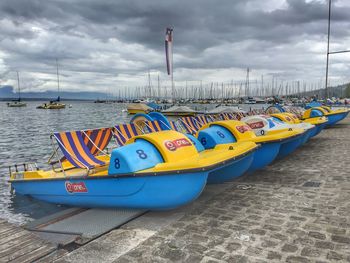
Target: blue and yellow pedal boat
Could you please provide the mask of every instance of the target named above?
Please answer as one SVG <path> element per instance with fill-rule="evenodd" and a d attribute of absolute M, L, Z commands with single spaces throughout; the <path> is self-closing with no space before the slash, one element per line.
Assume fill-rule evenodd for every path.
<path fill-rule="evenodd" d="M 305 118 L 310 110 L 311 114 L 317 114 L 322 113 L 322 116 L 326 116 L 328 120 L 327 122 L 327 126 L 332 126 L 347 117 L 349 110 L 347 109 L 339 109 L 333 110 L 330 108 L 326 106 L 321 106 L 317 107 L 312 107 L 305 111 Z"/>
<path fill-rule="evenodd" d="M 310 132 L 310 137 L 313 137 L 320 133 L 328 124 L 329 120 L 321 110 L 314 108 L 309 108 L 305 110 L 301 108 L 296 107 L 295 110 L 298 111 L 298 116 L 292 112 L 287 112 L 285 108 L 280 105 L 276 104 L 269 107 L 265 110 L 268 114 L 285 122 L 288 123 L 294 122 L 295 124 L 304 123 L 308 123 L 316 126 L 316 129 Z"/>
<path fill-rule="evenodd" d="M 271 116 L 280 120 L 286 123 L 293 124 L 301 125 L 308 124 L 314 125 L 314 128 L 310 130 L 309 134 L 309 138 L 311 138 L 315 136 L 320 133 L 327 124 L 328 120 L 327 117 L 321 115 L 319 116 L 314 117 L 310 117 L 310 115 L 307 118 L 307 114 L 310 114 L 311 111 L 308 110 L 304 112 L 305 116 L 305 120 L 300 120 L 295 114 L 286 112 L 270 114 L 270 116 Z"/>
<path fill-rule="evenodd" d="M 125 145 L 114 149 L 110 155 L 93 155 L 91 149 L 98 146 L 94 141 L 87 140 L 80 131 L 56 133 L 52 135 L 65 157 L 59 160 L 61 167 L 46 171 L 39 169 L 31 169 L 27 168 L 23 171 L 18 171 L 11 172 L 9 181 L 16 194 L 27 195 L 40 200 L 58 204 L 83 207 L 116 207 L 154 209 L 154 210 L 175 208 L 190 202 L 198 197 L 207 183 L 208 174 L 221 168 L 230 166 L 248 155 L 253 153 L 257 145 L 251 142 L 243 143 L 237 148 L 230 145 L 218 147 L 215 151 L 208 151 L 198 152 L 195 146 L 187 136 L 175 131 L 169 130 L 148 134 L 138 135 L 126 141 Z"/>
<path fill-rule="evenodd" d="M 251 127 L 244 122 L 233 120 L 227 120 L 223 121 L 218 121 L 209 123 L 205 125 L 199 130 L 197 135 L 198 139 L 205 147 L 210 149 L 218 145 L 223 145 L 234 142 L 245 142 L 249 141 L 261 145 L 254 153 L 254 156 L 250 166 L 246 172 L 252 172 L 268 165 L 273 162 L 276 158 L 285 156 L 294 150 L 294 142 L 299 139 L 302 132 L 301 130 L 288 129 L 281 131 L 269 131 L 259 136 L 256 135 Z"/>
<path fill-rule="evenodd" d="M 249 170 L 253 162 L 255 154 L 259 147 L 259 146 L 252 141 L 248 140 L 244 141 L 237 141 L 231 138 L 233 137 L 224 134 L 219 131 L 215 134 L 220 137 L 220 143 L 210 144 L 211 138 L 208 137 L 208 144 L 204 142 L 205 138 L 198 137 L 198 130 L 197 134 L 189 132 L 184 134 L 192 141 L 200 155 L 215 155 L 224 149 L 229 150 L 234 161 L 221 166 L 219 168 L 209 172 L 207 182 L 210 184 L 224 183 L 225 182 L 231 181 L 242 175 Z M 131 120 L 133 123 L 140 126 L 146 126 L 151 133 L 159 130 L 166 130 L 177 129 L 177 125 L 173 121 L 169 121 L 165 116 L 159 113 L 153 113 L 148 115 L 144 115 L 140 114 Z M 206 131 L 210 130 L 210 126 L 203 126 L 200 131 Z M 190 119 L 194 117 L 186 117 Z M 209 130 L 202 130 L 207 128 Z"/>

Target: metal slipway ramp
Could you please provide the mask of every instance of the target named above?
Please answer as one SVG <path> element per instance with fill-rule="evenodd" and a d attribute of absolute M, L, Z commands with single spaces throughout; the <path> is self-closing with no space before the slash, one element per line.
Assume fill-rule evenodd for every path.
<path fill-rule="evenodd" d="M 78 244 L 83 244 L 102 235 L 103 234 L 128 222 L 146 213 L 148 210 L 132 209 L 105 209 L 93 208 L 89 209 L 81 208 L 70 208 L 31 222 L 24 227 L 28 230 L 34 231 L 41 237 L 46 240 L 59 245 L 67 245 L 74 242 Z"/>
<path fill-rule="evenodd" d="M 82 208 L 70 208 L 31 222 L 25 226 L 26 229 L 34 232 L 43 239 L 59 246 L 82 245 L 114 229 L 126 224 L 132 226 L 137 226 L 137 228 L 144 229 L 157 232 L 165 225 L 169 224 L 177 220 L 187 212 L 196 207 L 200 207 L 212 197 L 222 192 L 232 184 L 228 184 L 212 185 L 206 186 L 206 188 L 197 200 L 187 205 L 169 212 L 150 212 L 146 210 L 136 209 L 102 209 L 94 208 L 90 209 Z"/>

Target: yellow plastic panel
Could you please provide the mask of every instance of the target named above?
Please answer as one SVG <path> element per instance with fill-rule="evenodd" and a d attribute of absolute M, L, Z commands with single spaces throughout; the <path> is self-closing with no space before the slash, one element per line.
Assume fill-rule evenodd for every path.
<path fill-rule="evenodd" d="M 283 113 L 277 113 L 271 114 L 269 115 L 277 118 L 278 118 L 283 121 L 287 123 L 294 124 L 300 123 L 300 121 L 293 113 L 289 113 L 285 112 Z"/>
<path fill-rule="evenodd" d="M 183 134 L 172 130 L 168 130 L 166 131 L 162 131 L 154 133 L 147 134 L 141 135 L 134 137 L 128 141 L 128 144 L 133 142 L 138 139 L 142 139 L 146 140 L 154 145 L 158 150 L 161 154 L 165 162 L 177 162 L 181 160 L 186 159 L 198 154 L 197 150 L 190 140 Z"/>
<path fill-rule="evenodd" d="M 137 173 L 148 173 L 169 171 L 178 170 L 194 169 L 208 167 L 220 164 L 230 159 L 239 157 L 253 150 L 258 147 L 255 143 L 247 141 L 248 142 L 240 142 L 236 143 L 226 144 L 217 145 L 214 149 L 210 149 L 203 151 L 196 156 L 189 159 L 184 159 L 178 162 L 164 163 L 157 164 L 155 167 L 145 170 L 140 171 Z"/>
<path fill-rule="evenodd" d="M 323 124 L 324 123 L 328 121 L 327 117 L 323 116 L 321 117 L 319 117 L 309 118 L 302 121 L 308 123 L 315 125 Z"/>
<path fill-rule="evenodd" d="M 245 122 L 234 120 L 229 120 L 225 121 L 220 121 L 212 122 L 202 127 L 200 130 L 202 130 L 209 127 L 213 125 L 216 125 L 221 126 L 227 129 L 233 134 L 237 141 L 244 140 L 251 140 L 256 137 L 255 133 L 252 130 Z"/>

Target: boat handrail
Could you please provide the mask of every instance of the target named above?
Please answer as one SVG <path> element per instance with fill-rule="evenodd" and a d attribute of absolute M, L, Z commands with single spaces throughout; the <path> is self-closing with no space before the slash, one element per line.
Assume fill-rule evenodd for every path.
<path fill-rule="evenodd" d="M 39 169 L 39 168 L 36 162 L 27 162 L 25 163 L 9 165 L 8 167 L 9 169 L 10 178 L 14 173 L 17 175 L 22 174 L 22 176 L 24 172 L 31 171 L 38 171 Z M 22 171 L 21 169 L 22 167 Z"/>

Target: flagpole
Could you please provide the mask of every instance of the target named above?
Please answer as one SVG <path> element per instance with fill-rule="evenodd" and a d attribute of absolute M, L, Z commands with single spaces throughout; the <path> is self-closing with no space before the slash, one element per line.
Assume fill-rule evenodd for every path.
<path fill-rule="evenodd" d="M 171 54 L 171 78 L 172 92 L 172 96 L 173 104 L 175 104 L 175 88 L 173 74 L 173 29 L 172 32 L 172 39 Z"/>
<path fill-rule="evenodd" d="M 173 29 L 169 27 L 166 29 L 165 46 L 166 53 L 167 73 L 169 75 L 171 75 L 171 95 L 173 103 L 175 104 L 175 87 L 173 75 Z"/>

